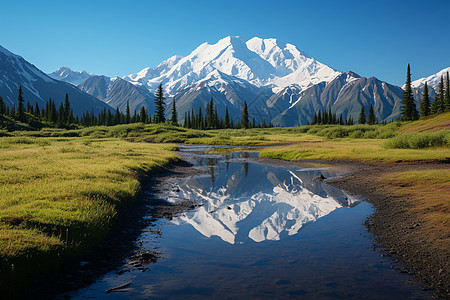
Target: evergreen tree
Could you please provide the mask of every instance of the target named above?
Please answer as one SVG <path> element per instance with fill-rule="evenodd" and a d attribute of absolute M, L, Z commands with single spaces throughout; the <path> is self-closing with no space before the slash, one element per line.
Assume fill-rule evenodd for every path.
<path fill-rule="evenodd" d="M 0 115 L 5 115 L 6 111 L 6 106 L 1 96 L 0 97 Z"/>
<path fill-rule="evenodd" d="M 140 122 L 147 123 L 147 113 L 144 106 L 142 105 L 139 113 L 140 117 L 139 116 Z"/>
<path fill-rule="evenodd" d="M 361 110 L 358 121 L 360 125 L 361 124 L 365 124 L 366 122 L 366 117 L 364 107 L 362 104 L 361 109 Z"/>
<path fill-rule="evenodd" d="M 248 103 L 244 102 L 244 106 L 241 115 L 242 117 L 241 126 L 246 129 L 249 128 L 249 117 L 247 104 Z"/>
<path fill-rule="evenodd" d="M 401 116 L 402 120 L 409 121 L 418 119 L 418 114 L 417 109 L 415 104 L 412 90 L 411 85 L 411 79 L 410 66 L 408 63 L 407 72 L 407 78 L 403 95 L 401 111 Z"/>
<path fill-rule="evenodd" d="M 178 126 L 178 117 L 176 109 L 176 101 L 174 97 L 173 101 L 171 117 L 171 121 L 172 125 L 177 126 Z"/>
<path fill-rule="evenodd" d="M 448 111 L 450 110 L 450 85 L 449 72 L 447 72 L 446 75 L 447 75 L 446 80 L 446 85 L 444 98 L 445 106 L 445 110 Z"/>
<path fill-rule="evenodd" d="M 70 110 L 70 104 L 68 99 L 68 95 L 66 92 L 65 96 L 64 107 L 64 123 L 70 124 L 68 122 Z"/>
<path fill-rule="evenodd" d="M 313 125 L 317 124 L 317 113 L 315 113 L 311 122 L 311 125 Z"/>
<path fill-rule="evenodd" d="M 224 127 L 226 128 L 230 128 L 231 124 L 230 123 L 230 119 L 228 111 L 228 107 L 226 107 L 225 116 L 224 123 Z"/>
<path fill-rule="evenodd" d="M 165 121 L 165 101 L 164 103 L 165 98 L 163 95 L 162 85 L 161 83 L 158 87 L 155 97 L 155 114 L 154 121 L 157 123 L 164 123 Z"/>
<path fill-rule="evenodd" d="M 37 101 L 36 100 L 35 107 L 35 111 L 34 109 L 35 113 L 35 116 L 39 118 L 40 118 L 40 109 Z"/>
<path fill-rule="evenodd" d="M 120 124 L 121 122 L 121 115 L 118 107 L 117 107 L 115 112 L 114 119 L 114 125 Z"/>
<path fill-rule="evenodd" d="M 106 126 L 110 126 L 113 125 L 113 117 L 111 112 L 108 108 L 107 114 L 106 112 L 105 123 Z"/>
<path fill-rule="evenodd" d="M 371 104 L 369 109 L 368 120 L 368 124 L 372 125 L 376 123 L 376 119 L 375 117 L 373 105 Z"/>
<path fill-rule="evenodd" d="M 17 117 L 18 121 L 23 122 L 27 121 L 26 120 L 25 113 L 24 100 L 22 94 L 22 89 L 20 85 L 18 92 L 18 100 Z"/>
<path fill-rule="evenodd" d="M 431 106 L 431 113 L 434 114 L 440 113 L 444 111 L 445 106 L 444 101 L 444 83 L 443 78 L 441 75 L 441 80 L 438 86 L 436 93 L 435 98 Z"/>
<path fill-rule="evenodd" d="M 57 118 L 57 125 L 58 127 L 62 127 L 62 126 L 65 122 L 65 117 L 64 106 L 62 102 L 61 101 L 59 108 L 58 107 Z"/>
<path fill-rule="evenodd" d="M 317 116 L 317 124 L 322 124 L 322 117 L 320 109 Z"/>
<path fill-rule="evenodd" d="M 131 120 L 130 109 L 129 105 L 129 101 L 127 101 L 126 111 L 125 118 L 125 124 L 129 124 Z"/>
<path fill-rule="evenodd" d="M 341 112 L 339 119 L 339 123 L 340 125 L 344 125 L 344 122 L 342 113 Z"/>
<path fill-rule="evenodd" d="M 420 104 L 420 113 L 422 117 L 428 116 L 430 113 L 430 102 L 428 88 L 427 82 L 425 82 L 423 93 L 422 100 Z"/>
<path fill-rule="evenodd" d="M 10 116 L 11 118 L 15 118 L 16 116 L 16 112 L 15 105 L 13 105 L 13 107 L 11 109 Z"/>
<path fill-rule="evenodd" d="M 203 117 L 201 107 L 199 107 L 199 113 L 197 119 L 197 129 L 202 129 L 204 128 Z"/>

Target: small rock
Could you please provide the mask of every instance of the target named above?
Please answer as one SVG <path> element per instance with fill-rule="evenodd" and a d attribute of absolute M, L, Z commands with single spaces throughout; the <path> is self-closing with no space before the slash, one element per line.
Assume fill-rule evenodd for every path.
<path fill-rule="evenodd" d="M 326 179 L 327 178 L 322 175 L 324 174 L 321 174 L 321 175 L 315 178 L 314 180 L 317 181 L 322 181 Z"/>

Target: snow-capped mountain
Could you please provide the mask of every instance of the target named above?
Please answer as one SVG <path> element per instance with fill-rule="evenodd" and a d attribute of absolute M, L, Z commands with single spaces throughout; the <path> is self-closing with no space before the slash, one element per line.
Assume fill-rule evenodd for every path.
<path fill-rule="evenodd" d="M 378 122 L 395 120 L 400 115 L 400 103 L 403 91 L 400 87 L 394 86 L 381 81 L 374 77 L 369 78 L 361 77 L 355 73 L 350 71 L 341 74 L 327 84 L 324 82 L 313 86 L 300 93 L 293 89 L 286 88 L 271 98 L 272 103 L 276 104 L 278 99 L 282 99 L 281 103 L 286 103 L 285 98 L 293 99 L 290 106 L 276 117 L 272 121 L 274 125 L 285 126 L 295 126 L 300 123 L 304 125 L 312 121 L 315 112 L 329 110 L 338 115 L 342 114 L 346 118 L 351 115 L 354 120 L 357 120 L 363 105 L 367 112 L 371 104 L 373 105 L 376 118 Z"/>
<path fill-rule="evenodd" d="M 91 76 L 78 86 L 80 90 L 89 94 L 108 104 L 109 105 L 114 108 L 118 108 L 121 112 L 125 113 L 127 103 L 128 101 L 132 114 L 134 110 L 138 111 L 142 106 L 154 113 L 155 104 L 154 103 L 154 96 L 144 87 L 137 85 L 135 85 L 118 77 L 112 78 L 105 76 Z"/>
<path fill-rule="evenodd" d="M 83 70 L 84 71 L 74 71 L 67 67 L 60 67 L 59 69 L 47 75 L 54 79 L 70 83 L 74 85 L 78 85 L 85 81 L 87 79 L 92 76 L 96 76 L 95 74 L 91 74 Z"/>
<path fill-rule="evenodd" d="M 413 89 L 414 97 L 416 101 L 420 101 L 422 100 L 424 84 L 427 82 L 430 97 L 433 99 L 436 93 L 435 89 L 437 88 L 440 82 L 442 76 L 444 79 L 444 83 L 448 73 L 449 75 L 450 73 L 450 67 L 447 67 L 440 71 L 425 78 L 421 78 L 417 80 L 413 81 L 411 85 Z"/>
<path fill-rule="evenodd" d="M 138 73 L 125 76 L 124 79 L 133 82 L 139 82 L 147 86 L 150 90 L 154 90 L 161 82 L 166 92 L 171 96 L 191 85 L 204 80 L 213 72 L 217 70 L 224 74 L 244 80 L 258 87 L 267 86 L 276 91 L 294 82 L 303 88 L 322 81 L 330 81 L 340 73 L 315 60 L 299 50 L 293 45 L 282 42 L 275 39 L 266 39 L 254 38 L 246 42 L 242 38 L 229 36 L 212 45 L 205 42 L 186 57 L 175 56 L 164 62 L 155 68 L 147 68 Z"/>
<path fill-rule="evenodd" d="M 96 98 L 89 95 L 81 91 L 71 84 L 53 79 L 51 78 L 36 67 L 21 57 L 12 53 L 4 48 L 0 46 L 0 95 L 5 103 L 9 106 L 17 105 L 18 92 L 19 86 L 22 86 L 24 100 L 33 104 L 37 102 L 42 107 L 49 98 L 52 98 L 58 106 L 64 100 L 66 92 L 69 96 L 69 100 L 73 109 L 75 114 L 81 114 L 87 111 L 99 112 L 105 108 L 110 108 L 109 106 Z"/>

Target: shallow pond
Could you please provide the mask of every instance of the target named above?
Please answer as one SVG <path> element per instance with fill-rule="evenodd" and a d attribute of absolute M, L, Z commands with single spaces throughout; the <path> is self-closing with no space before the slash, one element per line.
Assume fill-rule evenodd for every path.
<path fill-rule="evenodd" d="M 380 252 L 373 249 L 373 242 L 363 223 L 374 211 L 368 203 L 335 188 L 318 179 L 321 174 L 327 178 L 338 175 L 338 171 L 333 169 L 289 167 L 257 163 L 252 157 L 257 157 L 256 153 L 237 152 L 225 155 L 202 154 L 206 147 L 190 146 L 181 148 L 183 157 L 204 171 L 202 175 L 180 179 L 176 178 L 170 179 L 170 189 L 149 196 L 163 199 L 173 203 L 189 200 L 196 204 L 194 208 L 169 218 L 155 219 L 151 226 L 140 235 L 136 242 L 142 251 L 158 252 L 161 257 L 156 259 L 149 255 L 148 260 L 136 265 L 130 257 L 115 271 L 107 274 L 92 285 L 70 295 L 75 298 L 143 298 L 162 299 L 241 298 L 274 299 L 297 298 L 320 299 L 350 298 L 357 299 L 384 299 L 429 298 L 430 294 L 422 291 L 422 286 L 414 282 L 410 276 L 391 269 L 390 258 L 381 256 Z M 122 286 L 118 289 L 104 293 L 107 289 Z"/>

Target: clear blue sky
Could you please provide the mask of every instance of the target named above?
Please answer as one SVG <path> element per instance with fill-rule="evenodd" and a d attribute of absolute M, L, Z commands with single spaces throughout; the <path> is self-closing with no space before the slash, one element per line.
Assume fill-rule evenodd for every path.
<path fill-rule="evenodd" d="M 413 79 L 428 76 L 450 65 L 450 0 L 409 1 L 405 0 L 377 1 L 362 0 L 354 1 L 293 1 L 288 0 L 220 1 L 211 0 L 207 1 L 184 0 L 174 1 L 146 1 L 142 0 L 126 1 L 79 0 L 75 1 L 40 1 L 2 0 L 0 7 L 0 45 L 30 61 L 45 72 L 51 72 L 62 66 L 110 76 L 122 76 L 137 72 L 146 67 L 153 67 L 173 55 L 187 55 L 203 42 L 215 43 L 227 35 L 238 35 L 246 39 L 256 36 L 263 38 L 276 38 L 294 45 L 318 60 L 340 71 L 351 70 L 365 77 L 374 76 L 399 86 L 404 83 L 407 63 L 411 64 Z"/>

